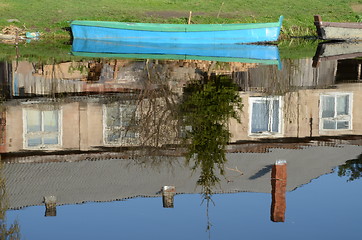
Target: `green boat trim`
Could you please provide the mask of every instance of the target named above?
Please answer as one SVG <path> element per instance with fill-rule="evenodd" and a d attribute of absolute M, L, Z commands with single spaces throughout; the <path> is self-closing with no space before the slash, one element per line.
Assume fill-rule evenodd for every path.
<path fill-rule="evenodd" d="M 237 30 L 250 29 L 266 28 L 277 27 L 281 27 L 283 16 L 280 17 L 278 22 L 262 23 L 251 23 L 229 24 L 171 24 L 149 23 L 141 23 L 121 22 L 99 21 L 89 21 L 75 20 L 71 22 L 71 25 L 79 25 L 84 26 L 99 27 L 119 29 L 136 30 L 142 31 L 146 31 L 179 32 L 194 32 L 223 31 Z"/>
<path fill-rule="evenodd" d="M 171 60 L 202 60 L 207 61 L 230 62 L 256 63 L 266 65 L 279 65 L 280 61 L 277 59 L 257 59 L 243 58 L 221 57 L 200 56 L 188 55 L 166 54 L 159 55 L 161 54 L 124 54 L 100 53 L 78 52 L 72 52 L 72 55 L 80 57 L 99 58 L 113 58 L 136 59 L 148 59 Z"/>

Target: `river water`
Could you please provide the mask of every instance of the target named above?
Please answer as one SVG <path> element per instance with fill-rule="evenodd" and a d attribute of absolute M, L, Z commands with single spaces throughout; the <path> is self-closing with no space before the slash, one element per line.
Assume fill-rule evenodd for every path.
<path fill-rule="evenodd" d="M 30 61 L 21 59 L 0 62 L 1 98 L 1 120 L 0 222 L 3 236 L 19 233 L 21 239 L 262 239 L 341 239 L 358 237 L 361 208 L 362 134 L 362 62 L 360 53 L 348 45 L 331 44 L 319 47 L 314 58 L 261 61 L 246 58 L 242 61 L 229 62 L 202 60 L 135 59 L 90 57 L 71 61 Z M 11 228 L 16 233 L 4 233 Z"/>

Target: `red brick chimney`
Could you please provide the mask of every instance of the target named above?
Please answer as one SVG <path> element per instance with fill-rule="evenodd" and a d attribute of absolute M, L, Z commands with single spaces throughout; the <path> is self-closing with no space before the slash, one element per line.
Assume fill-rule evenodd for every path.
<path fill-rule="evenodd" d="M 287 164 L 285 160 L 277 160 L 272 169 L 271 177 L 272 193 L 271 217 L 271 221 L 276 222 L 284 222 L 285 220 L 286 200 L 285 193 L 286 195 L 287 175 Z"/>

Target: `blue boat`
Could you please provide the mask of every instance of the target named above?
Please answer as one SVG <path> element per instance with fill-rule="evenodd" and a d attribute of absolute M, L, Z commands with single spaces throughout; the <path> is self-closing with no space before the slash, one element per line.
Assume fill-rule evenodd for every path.
<path fill-rule="evenodd" d="M 279 51 L 277 46 L 273 45 L 234 44 L 220 44 L 216 45 L 194 44 L 172 44 L 150 43 L 140 43 L 105 41 L 74 39 L 72 46 L 72 54 L 76 56 L 89 57 L 119 58 L 154 59 L 192 60 L 202 60 L 226 62 L 241 62 L 267 64 L 280 64 Z"/>
<path fill-rule="evenodd" d="M 234 44 L 264 42 L 272 42 L 278 40 L 283 19 L 281 15 L 278 22 L 264 23 L 223 24 L 167 24 L 145 23 L 112 22 L 102 21 L 85 21 L 77 20 L 71 22 L 71 26 L 73 39 L 80 39 L 129 42 L 146 43 L 165 43 L 188 44 L 205 44 L 209 45 L 224 44 Z"/>

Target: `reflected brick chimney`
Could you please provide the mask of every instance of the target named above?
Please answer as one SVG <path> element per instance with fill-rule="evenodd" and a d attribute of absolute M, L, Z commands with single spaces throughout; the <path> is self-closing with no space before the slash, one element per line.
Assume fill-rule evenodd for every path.
<path fill-rule="evenodd" d="M 286 195 L 285 197 L 286 192 L 287 178 L 287 164 L 285 160 L 277 160 L 272 169 L 271 177 L 272 193 L 271 217 L 271 221 L 276 222 L 283 222 L 285 221 L 286 199 Z"/>

